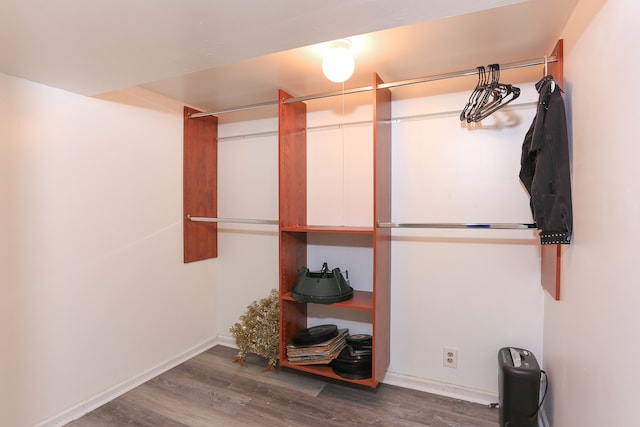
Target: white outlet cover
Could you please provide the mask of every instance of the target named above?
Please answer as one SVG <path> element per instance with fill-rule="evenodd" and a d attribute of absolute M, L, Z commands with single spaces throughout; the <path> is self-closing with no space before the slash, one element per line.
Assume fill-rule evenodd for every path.
<path fill-rule="evenodd" d="M 457 348 L 449 347 L 444 347 L 443 352 L 443 366 L 446 367 L 453 368 L 457 368 L 457 364 L 458 352 Z"/>

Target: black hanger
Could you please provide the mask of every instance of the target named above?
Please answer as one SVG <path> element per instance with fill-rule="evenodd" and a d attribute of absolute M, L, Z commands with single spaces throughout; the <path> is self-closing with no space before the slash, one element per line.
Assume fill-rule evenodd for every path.
<path fill-rule="evenodd" d="M 460 121 L 467 121 L 467 113 L 473 105 L 475 105 L 477 97 L 481 91 L 481 86 L 485 85 L 484 84 L 485 72 L 485 66 L 477 66 L 478 74 L 478 79 L 477 84 L 475 88 L 469 97 L 467 102 L 460 115 Z"/>
<path fill-rule="evenodd" d="M 514 100 L 520 96 L 520 89 L 509 84 L 504 84 L 499 82 L 500 76 L 500 69 L 499 64 L 489 64 L 490 72 L 490 77 L 484 81 L 484 83 L 478 85 L 472 94 L 473 101 L 470 107 L 465 106 L 465 108 L 461 114 L 461 120 L 465 120 L 468 122 L 477 122 L 482 120 Z"/>
<path fill-rule="evenodd" d="M 467 122 L 477 121 L 475 117 L 479 116 L 482 111 L 490 106 L 494 105 L 495 102 L 499 102 L 499 94 L 495 91 L 495 87 L 498 83 L 499 79 L 499 66 L 496 64 L 490 64 L 489 66 L 490 72 L 483 85 L 481 86 L 482 90 L 482 94 L 476 101 L 472 108 L 467 112 L 466 117 Z"/>
<path fill-rule="evenodd" d="M 520 89 L 509 84 L 500 84 L 498 88 L 499 90 L 499 96 L 498 101 L 494 103 L 486 108 L 478 112 L 472 119 L 476 122 L 480 121 L 502 108 L 520 96 Z"/>

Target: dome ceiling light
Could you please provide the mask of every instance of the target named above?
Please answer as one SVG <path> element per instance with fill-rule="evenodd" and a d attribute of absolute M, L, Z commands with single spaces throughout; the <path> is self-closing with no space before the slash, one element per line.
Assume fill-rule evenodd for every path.
<path fill-rule="evenodd" d="M 355 63 L 351 51 L 351 41 L 344 39 L 330 42 L 327 52 L 324 55 L 322 66 L 323 72 L 329 80 L 340 84 L 350 78 L 354 71 L 355 67 Z"/>

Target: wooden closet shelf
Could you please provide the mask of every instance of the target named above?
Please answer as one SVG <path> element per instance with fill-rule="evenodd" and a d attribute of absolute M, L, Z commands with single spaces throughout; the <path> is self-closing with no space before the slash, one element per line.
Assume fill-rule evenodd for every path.
<path fill-rule="evenodd" d="M 373 292 L 354 290 L 353 298 L 345 301 L 330 304 L 326 304 L 335 307 L 342 307 L 350 309 L 369 311 L 373 310 Z M 282 295 L 281 298 L 284 301 L 292 301 L 297 302 L 303 304 L 307 304 L 297 301 L 291 294 L 291 292 L 287 292 Z"/>
<path fill-rule="evenodd" d="M 282 367 L 294 369 L 300 371 L 306 372 L 330 378 L 345 381 L 345 378 L 338 375 L 334 373 L 331 367 L 327 365 L 304 365 L 292 364 L 285 360 L 280 360 L 280 366 Z M 375 387 L 376 383 L 371 377 L 367 379 L 349 379 L 348 382 L 359 384 L 370 387 Z"/>

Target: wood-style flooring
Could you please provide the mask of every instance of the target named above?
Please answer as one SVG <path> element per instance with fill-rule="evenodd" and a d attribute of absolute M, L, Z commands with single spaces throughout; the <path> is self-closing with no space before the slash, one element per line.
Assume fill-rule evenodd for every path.
<path fill-rule="evenodd" d="M 118 426 L 297 426 L 377 426 L 498 427 L 498 410 L 481 405 L 380 383 L 376 389 L 356 386 L 284 369 L 264 371 L 266 360 L 249 354 L 246 367 L 232 361 L 238 350 L 223 346 L 216 346 L 126 393 L 67 425 L 73 427 Z"/>

